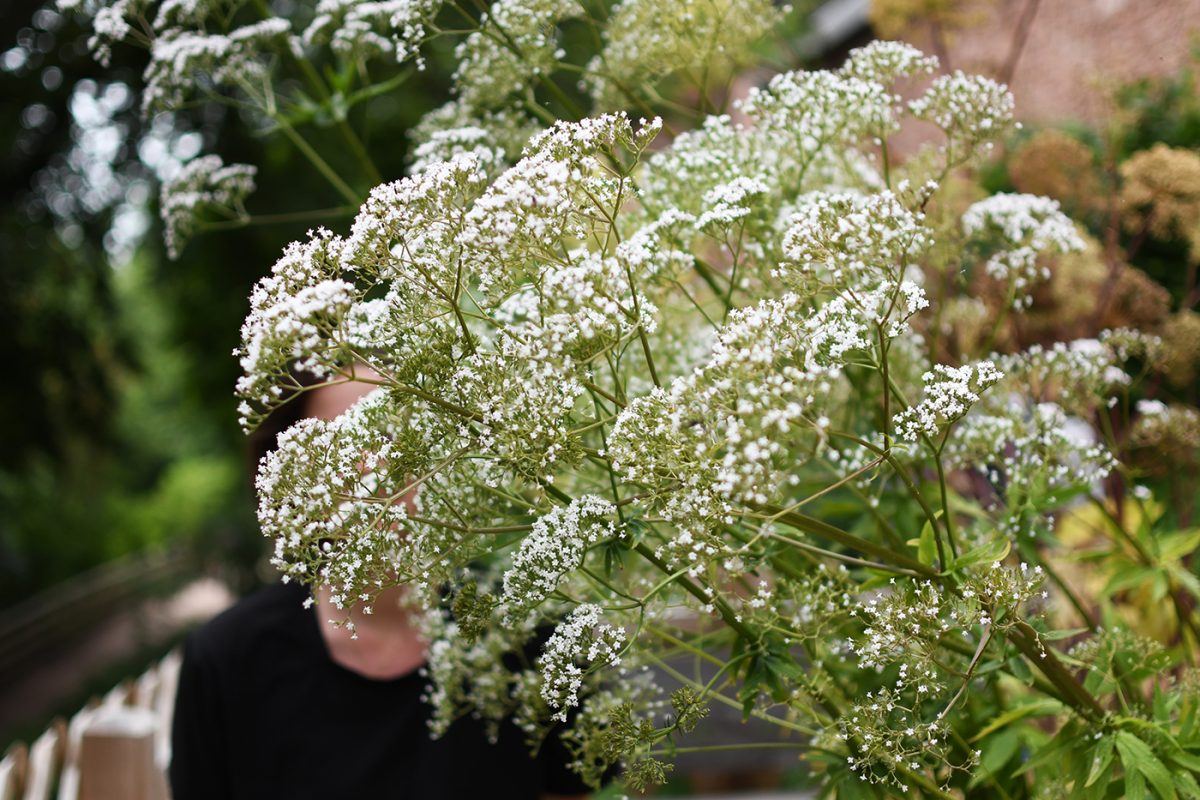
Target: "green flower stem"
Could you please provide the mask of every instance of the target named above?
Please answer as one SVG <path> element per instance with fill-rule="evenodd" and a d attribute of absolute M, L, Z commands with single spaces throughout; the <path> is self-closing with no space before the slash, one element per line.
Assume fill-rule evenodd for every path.
<path fill-rule="evenodd" d="M 270 115 L 284 134 L 296 147 L 346 200 L 357 207 L 361 203 L 362 199 L 342 178 L 292 126 L 282 115 L 276 112 Z"/>
<path fill-rule="evenodd" d="M 777 518 L 780 522 L 811 534 L 832 540 L 846 546 L 877 557 L 925 577 L 932 578 L 939 578 L 939 572 L 907 555 L 846 532 L 821 520 L 796 512 L 789 512 L 768 505 L 760 507 L 761 510 Z"/>
<path fill-rule="evenodd" d="M 670 756 L 676 754 L 747 750 L 774 749 L 800 749 L 809 750 L 818 749 L 805 742 L 758 742 L 754 743 L 735 743 L 720 745 L 686 746 L 657 750 L 651 750 L 648 755 L 655 756 Z"/>
<path fill-rule="evenodd" d="M 823 488 L 784 508 L 785 511 L 793 511 L 845 485 L 861 475 L 877 467 L 885 460 L 883 456 L 877 456 L 876 458 L 864 465 Z"/>
<path fill-rule="evenodd" d="M 539 85 L 545 87 L 554 99 L 560 103 L 574 121 L 580 119 L 584 116 L 582 109 L 572 100 L 563 91 L 553 80 L 547 77 L 543 77 L 538 81 Z"/>
<path fill-rule="evenodd" d="M 620 408 L 625 408 L 626 404 L 616 396 L 591 381 L 585 380 L 581 380 L 581 384 L 588 390 L 597 394 Z"/>
<path fill-rule="evenodd" d="M 1099 624 L 1087 610 L 1082 601 L 1050 563 L 1036 547 L 1029 546 L 1022 542 L 1017 546 L 1023 556 L 1039 564 L 1054 584 L 1068 600 L 1079 615 L 1086 626 L 1093 631 L 1099 631 Z"/>
<path fill-rule="evenodd" d="M 984 625 L 982 634 L 963 678 L 963 683 L 942 711 L 938 714 L 937 719 L 942 719 L 950 712 L 965 692 L 976 669 L 980 659 L 991 639 L 991 623 Z"/>
<path fill-rule="evenodd" d="M 735 613 L 725 600 L 715 595 L 715 591 L 711 598 L 689 578 L 683 575 L 679 575 L 673 580 L 688 592 L 705 604 L 711 603 L 718 611 L 725 623 L 749 643 L 755 642 L 757 638 L 750 629 L 737 619 Z M 639 542 L 634 548 L 640 555 L 665 574 L 669 575 L 674 574 L 664 561 L 654 554 L 653 550 L 644 542 Z"/>
<path fill-rule="evenodd" d="M 1064 700 L 1089 718 L 1098 719 L 1104 716 L 1104 710 L 1092 695 L 1083 688 L 1067 670 L 1051 649 L 1042 647 L 1038 641 L 1036 632 L 1025 622 L 1020 622 L 1006 633 L 1006 637 L 1060 690 Z M 780 521 L 806 531 L 870 553 L 917 572 L 923 576 L 940 580 L 944 579 L 937 571 L 906 556 L 847 533 L 820 520 L 792 512 L 781 516 Z"/>
<path fill-rule="evenodd" d="M 896 574 L 905 575 L 911 577 L 922 577 L 922 574 L 909 569 L 878 562 L 862 559 L 828 550 L 791 538 L 782 534 L 772 533 L 767 536 L 819 556 L 830 558 L 849 564 Z"/>
<path fill-rule="evenodd" d="M 380 381 L 362 378 L 355 379 L 362 383 L 390 388 L 396 391 L 416 397 L 472 421 L 481 422 L 482 416 L 463 407 L 445 400 L 422 390 L 397 381 L 393 379 Z M 379 371 L 377 366 L 370 364 L 358 356 L 363 365 Z"/>
<path fill-rule="evenodd" d="M 519 525 L 488 527 L 472 527 L 459 525 L 440 520 L 436 520 L 417 516 L 413 516 L 408 518 L 415 522 L 464 533 L 494 535 L 523 532 L 528 532 L 533 529 L 534 525 Z"/>
<path fill-rule="evenodd" d="M 360 207 L 356 204 L 324 209 L 273 214 L 239 216 L 233 219 L 214 222 L 202 223 L 199 227 L 203 231 L 229 230 L 255 226 L 340 218 L 354 215 Z"/>
<path fill-rule="evenodd" d="M 878 341 L 880 356 L 880 367 L 883 383 L 882 401 L 883 405 L 882 415 L 885 449 L 890 454 L 892 439 L 892 422 L 890 410 L 891 393 L 888 388 L 890 383 L 888 355 L 888 343 L 881 325 L 877 325 Z M 893 305 L 896 297 L 893 295 Z"/>
<path fill-rule="evenodd" d="M 942 442 L 935 451 L 935 456 L 934 460 L 938 476 L 941 501 L 942 501 L 943 513 L 942 519 L 949 548 L 952 557 L 957 558 L 958 550 L 954 534 L 953 516 L 949 504 L 949 498 L 944 467 L 942 457 L 942 452 L 947 438 L 944 436 Z M 948 436 L 949 428 L 945 434 Z"/>
<path fill-rule="evenodd" d="M 936 515 L 923 496 L 905 468 L 897 461 L 890 451 L 879 447 L 857 436 L 833 430 L 831 434 L 854 442 L 876 454 L 883 456 L 889 465 L 905 485 L 909 493 L 920 506 L 930 524 L 936 528 L 938 524 Z"/>
<path fill-rule="evenodd" d="M 1052 649 L 1044 647 L 1038 639 L 1036 631 L 1024 621 L 1020 621 L 1005 631 L 1006 638 L 1015 645 L 1030 662 L 1036 665 L 1051 683 L 1064 695 L 1063 699 L 1083 715 L 1094 722 L 1102 721 L 1107 712 L 1099 703 L 1074 677 L 1063 664 Z"/>
<path fill-rule="evenodd" d="M 718 284 L 716 276 L 720 274 L 715 270 L 702 259 L 698 257 L 693 257 L 693 262 L 697 273 L 708 286 L 716 297 L 720 299 L 726 310 L 731 310 L 730 301 L 725 292 Z"/>
<path fill-rule="evenodd" d="M 382 179 L 365 147 L 346 120 L 342 117 L 337 124 L 339 132 L 364 170 L 372 185 L 381 183 Z M 309 60 L 297 57 L 290 47 L 285 46 L 281 50 L 287 60 L 298 69 L 323 102 L 329 103 L 332 99 L 328 87 Z M 255 0 L 255 6 L 264 20 L 274 16 L 265 0 Z"/>
<path fill-rule="evenodd" d="M 810 736 L 819 735 L 820 731 L 774 716 L 757 708 L 751 710 L 750 715 L 775 726 Z M 657 657 L 650 655 L 650 660 L 659 668 L 671 677 L 683 684 L 698 690 L 703 690 L 703 684 L 689 677 Z M 742 704 L 716 691 L 710 693 L 708 697 L 736 710 L 743 711 Z"/>

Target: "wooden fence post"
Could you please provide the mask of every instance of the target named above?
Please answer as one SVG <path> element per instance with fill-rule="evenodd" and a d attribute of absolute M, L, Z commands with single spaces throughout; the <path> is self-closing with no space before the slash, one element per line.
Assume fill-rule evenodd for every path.
<path fill-rule="evenodd" d="M 148 709 L 125 706 L 106 706 L 96 710 L 83 731 L 79 757 L 80 777 L 79 800 L 167 800 L 166 777 L 156 763 L 155 750 L 156 718 Z"/>

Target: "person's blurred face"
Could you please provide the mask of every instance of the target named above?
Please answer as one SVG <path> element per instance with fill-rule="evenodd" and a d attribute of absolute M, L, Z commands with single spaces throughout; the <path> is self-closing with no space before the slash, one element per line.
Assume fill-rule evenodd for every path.
<path fill-rule="evenodd" d="M 378 387 L 363 382 L 345 382 L 343 383 L 334 383 L 310 390 L 304 399 L 306 416 L 327 420 L 334 419 L 351 406 L 359 399 Z"/>
<path fill-rule="evenodd" d="M 356 381 L 354 382 L 332 383 L 309 391 L 305 399 L 305 416 L 327 420 L 332 420 L 344 412 L 363 396 L 378 388 L 374 385 Z M 398 500 L 405 504 L 410 514 L 416 514 L 415 500 L 416 488 Z M 369 377 L 377 377 L 374 373 L 359 371 Z"/>

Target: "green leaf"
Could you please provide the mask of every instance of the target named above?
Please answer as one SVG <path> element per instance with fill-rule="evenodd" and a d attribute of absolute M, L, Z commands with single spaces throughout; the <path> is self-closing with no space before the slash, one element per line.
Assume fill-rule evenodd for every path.
<path fill-rule="evenodd" d="M 1094 750 L 1092 764 L 1085 785 L 1090 787 L 1094 784 L 1103 776 L 1106 780 L 1112 764 L 1115 741 L 1113 736 L 1104 736 Z"/>
<path fill-rule="evenodd" d="M 1163 561 L 1179 559 L 1195 551 L 1200 545 L 1200 528 L 1164 535 L 1158 539 L 1160 556 Z"/>
<path fill-rule="evenodd" d="M 958 571 L 977 564 L 1002 561 L 1009 553 L 1011 549 L 1011 541 L 1005 537 L 1000 537 L 977 547 L 969 551 L 951 562 L 948 572 Z"/>
<path fill-rule="evenodd" d="M 1015 677 L 1027 685 L 1032 685 L 1034 679 L 1034 675 L 1028 664 L 1022 656 L 1018 654 L 1009 658 L 1007 662 L 1007 670 Z"/>
<path fill-rule="evenodd" d="M 1055 641 L 1070 638 L 1091 630 L 1086 627 L 1077 628 L 1057 631 L 1043 631 L 1039 632 L 1039 638 L 1043 640 Z"/>
<path fill-rule="evenodd" d="M 1175 785 L 1179 791 L 1183 796 L 1192 800 L 1200 800 L 1200 786 L 1192 774 L 1182 770 L 1174 772 Z"/>
<path fill-rule="evenodd" d="M 927 520 L 923 526 L 917 543 L 918 553 L 918 560 L 922 563 L 928 566 L 934 565 L 937 560 L 937 549 L 936 538 L 937 534 L 931 521 Z M 936 516 L 940 519 L 940 511 Z"/>
<path fill-rule="evenodd" d="M 1166 755 L 1166 759 L 1174 765 L 1190 770 L 1193 772 L 1200 773 L 1200 757 L 1179 748 L 1170 752 Z"/>
<path fill-rule="evenodd" d="M 1141 773 L 1136 770 L 1126 767 L 1125 774 L 1125 792 L 1123 800 L 1146 800 L 1146 785 L 1145 780 Z"/>
<path fill-rule="evenodd" d="M 1154 754 L 1150 747 L 1139 738 L 1125 731 L 1118 731 L 1116 735 L 1116 747 L 1121 757 L 1122 764 L 1126 771 L 1128 788 L 1128 775 L 1132 770 L 1140 773 L 1154 788 L 1158 797 L 1164 800 L 1174 800 L 1176 796 L 1172 776 L 1165 766 Z"/>
<path fill-rule="evenodd" d="M 1101 591 L 1102 596 L 1107 597 L 1117 593 L 1143 584 L 1156 569 L 1139 565 L 1133 565 L 1115 572 Z"/>
<path fill-rule="evenodd" d="M 1012 773 L 1012 778 L 1031 771 L 1043 765 L 1062 760 L 1066 752 L 1073 748 L 1081 733 L 1080 726 L 1074 723 L 1068 723 L 1048 742 L 1040 748 L 1034 750 L 1032 757 Z"/>
<path fill-rule="evenodd" d="M 1152 601 L 1157 602 L 1166 597 L 1169 588 L 1166 574 L 1162 571 L 1157 571 L 1154 576 L 1152 595 Z"/>
<path fill-rule="evenodd" d="M 1017 752 L 1021 743 L 1021 734 L 1019 730 L 1010 728 L 990 737 L 980 748 L 982 753 L 979 768 L 972 776 L 967 788 L 974 788 L 983 782 L 1000 776 L 1003 769 Z"/>
<path fill-rule="evenodd" d="M 1200 600 L 1200 580 L 1191 572 L 1186 567 L 1179 564 L 1172 564 L 1168 568 L 1171 575 L 1191 594 Z"/>
<path fill-rule="evenodd" d="M 990 722 L 971 739 L 972 742 L 978 742 L 989 734 L 1018 720 L 1031 716 L 1047 716 L 1059 714 L 1065 709 L 1061 702 L 1051 699 L 1045 699 L 1015 707 L 999 715 Z"/>

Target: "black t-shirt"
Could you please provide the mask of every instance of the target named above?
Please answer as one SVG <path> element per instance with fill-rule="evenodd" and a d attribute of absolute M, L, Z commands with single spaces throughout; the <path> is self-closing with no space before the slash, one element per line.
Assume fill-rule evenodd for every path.
<path fill-rule="evenodd" d="M 488 743 L 482 723 L 466 717 L 455 722 L 443 738 L 432 740 L 427 725 L 430 709 L 421 699 L 426 681 L 416 672 L 387 681 L 367 678 L 338 665 L 329 656 L 313 609 L 304 609 L 305 587 L 281 584 L 252 595 L 193 633 L 186 642 L 175 710 L 170 778 L 174 800 L 302 800 L 306 798 L 369 800 L 454 800 L 486 797 L 531 800 L 546 794 L 584 794 L 587 788 L 566 768 L 568 757 L 556 733 L 552 733 L 533 758 L 521 732 L 509 721 L 502 726 L 497 744 Z"/>

